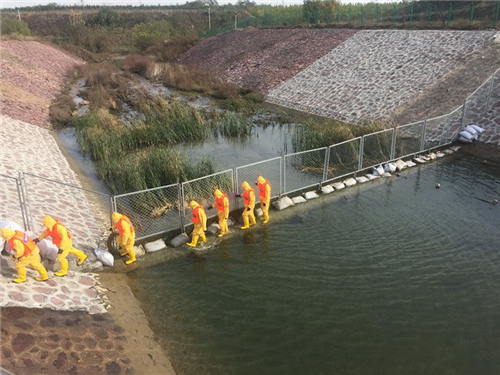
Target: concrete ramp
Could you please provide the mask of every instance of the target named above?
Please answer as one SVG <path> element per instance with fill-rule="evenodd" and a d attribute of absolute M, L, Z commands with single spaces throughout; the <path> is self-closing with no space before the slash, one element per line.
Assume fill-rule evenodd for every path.
<path fill-rule="evenodd" d="M 308 67 L 290 79 L 271 90 L 266 101 L 293 109 L 355 123 L 383 118 L 389 116 L 397 109 L 409 103 L 429 88 L 440 83 L 448 74 L 492 45 L 495 35 L 495 31 L 444 31 L 422 30 L 364 30 L 355 34 Z M 496 70 L 497 66 L 492 66 L 490 75 Z M 424 112 L 421 118 L 427 117 Z"/>

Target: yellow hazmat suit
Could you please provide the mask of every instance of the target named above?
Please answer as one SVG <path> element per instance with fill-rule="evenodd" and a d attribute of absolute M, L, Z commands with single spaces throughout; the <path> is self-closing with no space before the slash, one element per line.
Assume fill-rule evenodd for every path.
<path fill-rule="evenodd" d="M 217 201 L 211 206 L 217 209 L 218 218 L 219 220 L 220 232 L 218 237 L 222 237 L 228 232 L 228 228 L 227 221 L 229 214 L 229 200 L 226 194 L 222 193 L 219 189 L 214 190 L 214 195 Z"/>
<path fill-rule="evenodd" d="M 81 266 L 87 257 L 82 251 L 73 247 L 72 243 L 71 236 L 67 230 L 62 224 L 61 222 L 55 220 L 47 214 L 42 221 L 43 225 L 47 228 L 35 241 L 36 243 L 42 240 L 48 236 L 50 236 L 54 245 L 58 246 L 58 260 L 60 263 L 60 272 L 55 272 L 55 276 L 66 276 L 68 269 L 68 262 L 66 258 L 70 254 L 78 258 L 77 266 Z"/>
<path fill-rule="evenodd" d="M 208 230 L 206 226 L 207 218 L 204 210 L 202 206 L 195 201 L 191 201 L 189 205 L 192 210 L 192 220 L 194 227 L 192 234 L 192 238 L 191 242 L 186 244 L 187 245 L 193 247 L 197 246 L 198 238 L 201 237 L 202 241 L 206 243 L 206 237 L 204 231 Z"/>
<path fill-rule="evenodd" d="M 48 280 L 48 274 L 45 268 L 40 261 L 39 250 L 36 246 L 35 242 L 30 239 L 24 232 L 16 231 L 3 227 L 1 230 L 0 234 L 7 242 L 9 250 L 13 252 L 12 258 L 17 260 L 15 267 L 18 273 L 18 278 L 11 280 L 16 283 L 21 283 L 26 281 L 26 266 L 29 266 L 33 269 L 39 272 L 40 276 L 34 279 L 38 281 L 44 281 Z"/>
<path fill-rule="evenodd" d="M 244 189 L 244 193 L 240 195 L 244 200 L 245 208 L 242 214 L 243 222 L 244 225 L 240 229 L 248 229 L 252 225 L 256 224 L 256 220 L 254 215 L 255 201 L 255 193 L 252 187 L 245 180 L 242 184 L 242 188 Z"/>
<path fill-rule="evenodd" d="M 261 176 L 257 177 L 257 185 L 259 190 L 260 206 L 263 213 L 263 222 L 264 224 L 268 223 L 269 219 L 269 214 L 268 214 L 271 197 L 271 186 L 268 180 Z"/>
<path fill-rule="evenodd" d="M 116 240 L 118 244 L 123 250 L 120 254 L 120 256 L 124 256 L 129 255 L 129 259 L 124 263 L 128 265 L 136 261 L 136 256 L 134 248 L 135 238 L 135 229 L 133 225 L 128 217 L 122 214 L 113 211 L 112 215 L 112 219 L 115 224 L 112 228 L 112 230 L 117 230 L 119 235 Z"/>

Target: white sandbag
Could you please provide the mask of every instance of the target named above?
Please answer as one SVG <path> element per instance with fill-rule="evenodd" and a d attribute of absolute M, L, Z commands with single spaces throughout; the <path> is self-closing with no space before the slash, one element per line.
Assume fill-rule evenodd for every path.
<path fill-rule="evenodd" d="M 281 198 L 274 202 L 273 201 L 273 205 L 278 211 L 282 210 L 294 205 L 293 201 L 289 198 L 289 197 L 285 196 Z"/>
<path fill-rule="evenodd" d="M 376 179 L 381 177 L 377 175 L 378 176 L 376 176 L 372 174 L 366 174 L 366 178 L 371 181 L 371 180 L 375 180 Z"/>
<path fill-rule="evenodd" d="M 307 202 L 307 201 L 304 197 L 300 196 L 296 196 L 298 197 L 293 197 L 292 200 L 294 204 L 298 204 Z"/>
<path fill-rule="evenodd" d="M 381 164 L 380 166 L 373 168 L 372 174 L 376 176 L 382 176 L 384 172 L 385 172 L 383 167 L 382 166 Z"/>
<path fill-rule="evenodd" d="M 439 151 L 437 151 L 436 154 L 437 157 L 440 158 L 444 157 L 445 155 L 443 152 Z"/>
<path fill-rule="evenodd" d="M 345 188 L 346 186 L 345 187 L 344 183 L 340 182 L 335 182 L 337 183 L 333 183 L 332 186 L 333 186 L 335 190 L 341 190 Z"/>
<path fill-rule="evenodd" d="M 469 140 L 475 140 L 476 138 L 475 136 L 467 131 L 464 130 L 459 133 L 460 137 Z"/>
<path fill-rule="evenodd" d="M 452 146 L 450 149 L 455 152 L 458 152 L 456 151 L 460 150 L 461 146 L 455 145 L 457 146 Z"/>
<path fill-rule="evenodd" d="M 479 135 L 483 134 L 485 131 L 485 129 L 480 127 L 475 124 L 470 124 L 469 127 L 472 127 L 478 134 Z"/>
<path fill-rule="evenodd" d="M 263 216 L 263 212 L 261 208 L 260 207 L 255 209 L 255 214 L 257 217 L 261 217 Z"/>
<path fill-rule="evenodd" d="M 361 183 L 360 184 L 368 182 L 369 180 L 368 178 L 364 176 L 359 176 L 361 177 L 356 177 L 356 178 L 357 183 Z"/>
<path fill-rule="evenodd" d="M 346 187 L 350 187 L 353 186 L 357 184 L 356 180 L 353 178 L 349 178 L 343 181 L 343 182 Z"/>
<path fill-rule="evenodd" d="M 145 255 L 145 250 L 143 246 L 141 245 L 137 246 L 134 246 L 134 250 L 136 254 L 136 257 L 140 257 Z"/>
<path fill-rule="evenodd" d="M 152 242 L 150 242 L 145 245 L 144 246 L 147 253 L 152 253 L 166 248 L 166 246 L 165 242 L 161 239 L 157 240 Z"/>
<path fill-rule="evenodd" d="M 469 125 L 470 126 L 467 126 L 464 130 L 468 132 L 473 135 L 477 140 L 477 136 L 480 134 L 475 130 L 475 128 Z"/>
<path fill-rule="evenodd" d="M 97 258 L 103 265 L 108 266 L 110 267 L 114 265 L 114 258 L 112 254 L 108 251 L 100 248 L 94 248 L 93 250 Z"/>
<path fill-rule="evenodd" d="M 319 198 L 319 195 L 314 191 L 310 191 L 308 192 L 307 192 L 303 194 L 304 198 L 308 200 L 312 199 Z"/>
<path fill-rule="evenodd" d="M 175 248 L 180 246 L 190 241 L 190 237 L 185 234 L 186 233 L 182 233 L 170 240 L 170 245 Z"/>
<path fill-rule="evenodd" d="M 381 176 L 386 178 L 388 177 L 391 177 L 392 175 L 390 174 L 392 173 L 386 172 Z"/>
<path fill-rule="evenodd" d="M 431 160 L 433 160 L 437 159 L 437 157 L 435 153 L 429 153 L 428 156 Z"/>
<path fill-rule="evenodd" d="M 473 140 L 472 139 L 468 139 L 461 136 L 460 136 L 458 140 L 459 142 L 464 143 L 473 143 Z"/>
<path fill-rule="evenodd" d="M 18 224 L 15 222 L 8 220 L 2 220 L 4 221 L 0 221 L 0 229 L 4 227 L 15 231 L 15 230 L 20 231 L 24 231 L 22 227 Z M 0 249 L 3 249 L 5 242 L 5 241 L 1 236 L 0 238 Z"/>
<path fill-rule="evenodd" d="M 38 249 L 39 249 L 42 260 L 46 259 L 55 262 L 57 261 L 58 250 L 57 246 L 52 243 L 52 240 L 46 239 L 42 239 L 37 245 Z M 33 240 L 37 238 L 36 234 L 30 231 L 27 232 L 27 233 L 29 237 Z"/>
<path fill-rule="evenodd" d="M 401 171 L 406 168 L 407 168 L 407 166 L 405 162 L 402 160 L 400 159 L 396 161 L 395 166 L 396 164 L 396 169 L 397 171 Z"/>
<path fill-rule="evenodd" d="M 209 227 L 208 225 L 207 232 L 208 232 L 215 235 L 216 233 L 217 235 L 220 231 L 220 227 L 218 223 L 212 223 Z"/>
<path fill-rule="evenodd" d="M 414 162 L 410 160 L 410 161 L 405 162 L 407 167 L 410 168 L 416 166 L 416 162 L 415 164 Z"/>
<path fill-rule="evenodd" d="M 393 163 L 385 163 L 383 169 L 384 167 L 384 172 L 387 172 L 392 173 L 396 171 L 396 165 Z"/>
<path fill-rule="evenodd" d="M 419 156 L 420 157 L 416 157 L 412 160 L 417 161 L 415 162 L 422 164 L 427 162 L 422 158 Z"/>
<path fill-rule="evenodd" d="M 454 153 L 455 152 L 451 149 L 448 149 L 444 150 L 444 153 L 448 155 L 450 155 Z"/>
<path fill-rule="evenodd" d="M 333 186 L 329 185 L 326 185 L 321 188 L 322 195 L 323 194 L 329 194 L 333 192 L 334 192 L 335 188 L 334 190 Z"/>

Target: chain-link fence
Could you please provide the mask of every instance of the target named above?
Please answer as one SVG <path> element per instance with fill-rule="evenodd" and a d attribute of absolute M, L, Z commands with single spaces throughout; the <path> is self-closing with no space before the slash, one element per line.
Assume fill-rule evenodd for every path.
<path fill-rule="evenodd" d="M 399 159 L 416 153 L 421 150 L 422 136 L 424 132 L 425 125 L 425 121 L 421 121 L 409 124 L 400 126 L 396 128 L 396 136 L 395 153 L 394 158 Z"/>
<path fill-rule="evenodd" d="M 392 151 L 394 129 L 388 129 L 363 136 L 364 140 L 362 158 L 362 169 L 364 169 L 375 166 L 392 159 L 393 152 Z"/>
<path fill-rule="evenodd" d="M 360 168 L 359 163 L 359 155 L 360 155 L 362 136 L 354 139 L 337 144 L 329 147 L 328 156 L 327 173 L 325 177 L 325 181 L 337 179 L 350 174 Z"/>
<path fill-rule="evenodd" d="M 240 167 L 235 169 L 235 194 L 242 194 L 241 185 L 246 180 L 252 187 L 256 182 L 258 177 L 261 175 L 268 180 L 272 188 L 272 197 L 275 197 L 279 195 L 283 192 L 283 187 L 282 183 L 283 179 L 282 172 L 282 157 L 274 158 Z M 239 208 L 243 207 L 242 199 L 236 199 L 234 208 Z M 259 196 L 257 191 L 256 196 L 256 203 L 260 201 Z"/>
<path fill-rule="evenodd" d="M 45 230 L 42 220 L 45 215 L 49 215 L 63 223 L 68 229 L 72 236 L 73 241 L 77 246 L 88 245 L 94 245 L 103 239 L 111 222 L 112 196 L 61 182 L 27 173 L 22 173 L 26 196 L 26 203 L 31 230 L 38 234 Z"/>
<path fill-rule="evenodd" d="M 430 149 L 438 147 L 441 143 L 442 135 L 447 127 L 448 125 L 448 115 L 441 116 L 426 120 L 425 125 L 424 142 L 423 149 Z"/>
<path fill-rule="evenodd" d="M 114 196 L 114 203 L 117 211 L 126 215 L 133 222 L 136 232 L 136 239 L 138 240 L 157 235 L 176 229 L 182 228 L 182 220 L 183 206 L 179 205 L 180 199 L 180 184 L 173 184 L 171 185 L 130 193 L 118 195 Z"/>
<path fill-rule="evenodd" d="M 27 219 L 24 201 L 24 196 L 19 179 L 8 175 L 0 174 L 0 182 L 1 186 L 0 193 L 0 200 L 2 203 L 0 206 L 0 217 L 6 220 L 10 220 L 18 224 L 23 226 L 25 230 L 29 230 L 29 224 Z"/>
<path fill-rule="evenodd" d="M 325 167 L 327 164 L 328 148 L 326 147 L 290 154 L 284 156 L 284 191 L 289 193 L 316 185 L 325 179 Z"/>
<path fill-rule="evenodd" d="M 230 199 L 233 194 L 234 185 L 233 174 L 233 170 L 230 169 L 225 171 L 192 180 L 182 183 L 182 191 L 183 213 L 186 219 L 184 225 L 188 225 L 192 222 L 186 218 L 190 217 L 190 213 L 189 203 L 193 200 L 202 205 L 205 209 L 208 219 L 217 216 L 217 210 L 207 210 L 211 205 L 215 203 L 214 190 L 218 189 L 227 194 Z"/>

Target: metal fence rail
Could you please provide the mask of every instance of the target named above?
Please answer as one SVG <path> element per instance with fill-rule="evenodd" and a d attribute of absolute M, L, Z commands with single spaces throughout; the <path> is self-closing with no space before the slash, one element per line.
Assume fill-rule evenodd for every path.
<path fill-rule="evenodd" d="M 324 180 L 325 169 L 328 164 L 327 159 L 328 148 L 326 147 L 285 155 L 283 164 L 284 166 L 284 192 L 289 193 L 293 192 L 316 185 Z"/>
<path fill-rule="evenodd" d="M 24 196 L 20 182 L 18 178 L 0 173 L 0 200 L 2 203 L 0 206 L 0 218 L 10 220 L 20 224 L 22 223 L 25 230 L 29 230 L 29 225 L 24 202 Z"/>
<path fill-rule="evenodd" d="M 352 174 L 353 171 L 357 171 L 360 167 L 359 163 L 363 137 L 359 137 L 354 139 L 330 146 L 328 149 L 328 160 L 326 174 L 324 177 L 323 182 L 340 178 Z"/>

